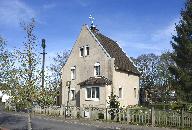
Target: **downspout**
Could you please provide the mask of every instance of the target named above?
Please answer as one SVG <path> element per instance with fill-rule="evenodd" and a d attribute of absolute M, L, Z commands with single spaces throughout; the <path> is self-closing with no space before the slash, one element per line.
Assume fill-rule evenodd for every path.
<path fill-rule="evenodd" d="M 115 70 L 114 71 L 115 65 L 114 63 L 115 59 L 116 58 L 111 58 L 110 62 L 111 60 L 110 67 L 110 72 L 109 77 L 110 77 L 112 82 L 111 87 L 111 92 L 114 92 L 114 74 L 113 74 Z"/>

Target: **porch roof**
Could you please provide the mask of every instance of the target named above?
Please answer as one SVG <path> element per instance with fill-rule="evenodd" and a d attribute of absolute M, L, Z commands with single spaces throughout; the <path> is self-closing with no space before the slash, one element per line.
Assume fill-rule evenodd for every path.
<path fill-rule="evenodd" d="M 89 85 L 111 85 L 112 83 L 112 81 L 107 78 L 103 76 L 97 76 L 95 77 L 91 77 L 88 79 L 84 81 L 79 83 L 78 85 L 82 86 Z"/>

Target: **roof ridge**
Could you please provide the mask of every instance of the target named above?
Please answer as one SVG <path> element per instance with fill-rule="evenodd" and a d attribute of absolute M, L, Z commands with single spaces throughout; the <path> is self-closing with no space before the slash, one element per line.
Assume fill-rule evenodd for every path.
<path fill-rule="evenodd" d="M 125 55 L 127 59 L 128 58 L 129 60 L 129 58 L 123 50 L 124 49 L 120 47 L 117 41 L 115 41 L 109 37 L 104 35 L 105 34 L 99 33 L 97 33 L 103 36 L 101 37 L 104 37 L 108 39 L 114 43 L 110 43 L 116 46 L 120 49 L 121 49 L 122 53 L 123 51 L 124 57 Z"/>
<path fill-rule="evenodd" d="M 93 37 L 99 45 L 104 51 L 104 54 L 105 52 L 107 56 L 110 57 L 111 57 L 109 54 L 100 42 L 95 35 L 89 28 L 87 24 L 86 27 L 87 29 Z"/>

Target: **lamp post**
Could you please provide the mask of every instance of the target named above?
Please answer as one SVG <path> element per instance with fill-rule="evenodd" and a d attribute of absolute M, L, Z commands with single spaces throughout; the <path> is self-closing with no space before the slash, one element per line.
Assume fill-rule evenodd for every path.
<path fill-rule="evenodd" d="M 41 46 L 43 50 L 43 52 L 39 54 L 42 54 L 43 55 L 42 68 L 42 73 L 41 71 L 42 75 L 42 86 L 41 84 L 43 96 L 43 102 L 45 106 L 46 104 L 46 97 L 47 99 L 46 94 L 46 90 L 44 88 L 44 73 L 45 59 L 45 54 L 47 54 L 45 51 L 46 46 L 45 41 L 45 39 L 42 39 L 42 43 Z"/>
<path fill-rule="evenodd" d="M 70 89 L 71 81 L 67 81 L 66 84 L 67 87 L 68 85 L 68 94 L 67 107 L 67 115 L 68 113 L 69 103 L 69 99 Z"/>
<path fill-rule="evenodd" d="M 46 55 L 45 50 L 46 46 L 45 41 L 45 39 L 42 39 L 42 44 L 41 45 L 43 49 L 43 53 L 40 54 L 43 54 L 42 69 L 42 89 L 44 89 L 44 72 L 45 58 L 45 53 Z"/>

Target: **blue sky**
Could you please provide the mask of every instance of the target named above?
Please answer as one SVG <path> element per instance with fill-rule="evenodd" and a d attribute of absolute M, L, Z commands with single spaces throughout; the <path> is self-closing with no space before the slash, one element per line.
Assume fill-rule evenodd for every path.
<path fill-rule="evenodd" d="M 19 25 L 19 20 L 28 20 L 33 17 L 36 19 L 36 29 L 35 33 L 39 40 L 39 45 L 42 38 L 46 38 L 48 57 L 52 57 L 55 53 L 60 52 L 66 49 L 69 50 L 75 42 L 80 32 L 81 27 L 84 23 L 90 25 L 89 15 L 92 14 L 95 19 L 95 23 L 100 32 L 118 42 L 123 49 L 129 56 L 136 57 L 144 53 L 152 53 L 159 54 L 164 51 L 171 49 L 170 41 L 171 39 L 171 34 L 174 34 L 174 24 L 179 22 L 180 15 L 180 11 L 184 6 L 185 0 L 0 0 L 0 35 L 4 37 L 8 41 L 7 43 L 9 48 L 17 47 L 21 47 L 25 35 L 20 26 Z"/>

